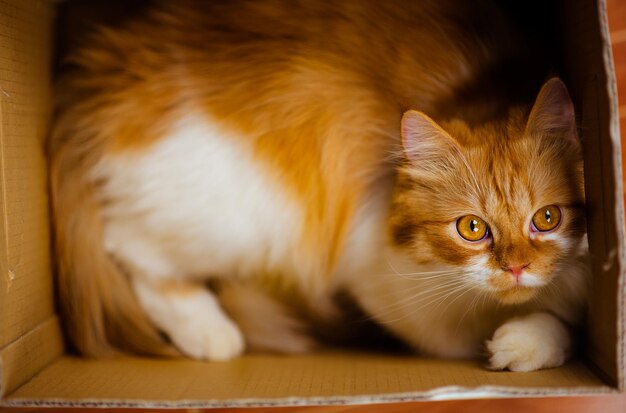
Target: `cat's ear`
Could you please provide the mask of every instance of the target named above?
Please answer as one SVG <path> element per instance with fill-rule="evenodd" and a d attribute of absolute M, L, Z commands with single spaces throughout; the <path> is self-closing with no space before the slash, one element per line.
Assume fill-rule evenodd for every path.
<path fill-rule="evenodd" d="M 558 78 L 552 78 L 545 83 L 541 89 L 532 108 L 526 127 L 526 135 L 541 137 L 545 136 L 564 138 L 568 143 L 578 147 L 579 143 L 576 131 L 575 110 L 566 87 L 564 83 Z"/>
<path fill-rule="evenodd" d="M 432 119 L 419 111 L 409 110 L 403 114 L 401 125 L 402 145 L 407 158 L 416 167 L 436 170 L 439 167 L 443 167 L 451 163 L 456 157 L 459 151 L 459 147 L 455 140 Z"/>

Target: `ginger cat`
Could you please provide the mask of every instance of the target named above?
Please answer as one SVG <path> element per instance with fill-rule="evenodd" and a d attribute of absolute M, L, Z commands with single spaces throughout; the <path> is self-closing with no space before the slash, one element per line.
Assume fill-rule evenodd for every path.
<path fill-rule="evenodd" d="M 55 121 L 50 141 L 51 179 L 59 270 L 59 293 L 68 335 L 78 350 L 88 356 L 105 356 L 124 351 L 222 361 L 240 355 L 246 348 L 290 352 L 309 351 L 315 342 L 307 333 L 307 320 L 340 321 L 341 311 L 334 298 L 339 291 L 347 292 L 369 316 L 422 354 L 440 357 L 478 357 L 487 349 L 490 368 L 527 371 L 561 365 L 572 352 L 571 328 L 579 324 L 584 312 L 587 279 L 582 162 L 573 106 L 564 83 L 554 77 L 541 86 L 509 70 L 520 42 L 504 15 L 487 2 L 282 1 L 278 0 L 210 2 L 184 0 L 158 3 L 144 14 L 115 29 L 101 28 L 68 60 L 71 64 L 58 83 Z"/>

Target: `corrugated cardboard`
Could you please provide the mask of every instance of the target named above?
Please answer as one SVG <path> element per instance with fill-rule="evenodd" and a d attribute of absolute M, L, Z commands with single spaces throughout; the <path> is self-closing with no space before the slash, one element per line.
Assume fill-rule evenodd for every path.
<path fill-rule="evenodd" d="M 625 253 L 619 134 L 615 86 L 603 1 L 584 0 L 560 3 L 563 52 L 561 69 L 579 112 L 584 148 L 590 248 L 593 256 L 594 275 L 584 356 L 556 369 L 529 373 L 487 372 L 479 362 L 432 360 L 417 357 L 356 353 L 324 353 L 293 357 L 251 355 L 229 362 L 204 363 L 187 360 L 161 360 L 130 358 L 102 361 L 80 359 L 65 353 L 53 302 L 45 160 L 43 146 L 49 119 L 54 2 L 38 0 L 0 0 L 0 405 L 208 407 L 227 406 L 333 404 L 495 396 L 523 396 L 610 393 L 624 390 L 624 273 Z"/>
<path fill-rule="evenodd" d="M 594 280 L 590 297 L 590 308 L 587 335 L 587 355 L 613 383 L 617 383 L 623 371 L 624 360 L 623 355 L 623 343 L 616 345 L 624 323 L 623 313 L 624 297 L 623 273 L 624 257 L 624 220 L 622 200 L 621 156 L 615 82 L 604 2 L 582 1 L 574 4 L 563 2 L 563 49 L 564 71 L 578 111 L 583 141 L 585 165 L 585 188 L 587 196 L 589 246 L 592 258 Z"/>
<path fill-rule="evenodd" d="M 109 406 L 174 406 L 197 407 L 314 404 L 335 404 L 430 399 L 453 393 L 467 397 L 491 395 L 528 396 L 549 393 L 562 395 L 612 392 L 606 385 L 581 362 L 573 362 L 563 368 L 523 374 L 487 371 L 479 362 L 458 362 L 422 359 L 408 356 L 399 357 L 361 354 L 329 353 L 292 357 L 261 355 L 252 355 L 226 363 L 202 363 L 186 360 L 123 359 L 112 361 L 96 361 L 86 362 L 75 358 L 63 357 L 9 397 L 8 402 L 12 404 L 27 404 L 31 400 L 47 400 L 46 404 L 74 402 L 78 399 L 84 404 L 95 405 L 105 403 Z"/>
<path fill-rule="evenodd" d="M 5 393 L 20 384 L 60 354 L 61 346 L 56 346 L 56 354 L 50 354 L 49 350 L 33 348 L 29 339 L 54 317 L 50 256 L 46 166 L 43 143 L 47 133 L 50 103 L 50 81 L 51 35 L 53 11 L 52 4 L 45 2 L 2 2 L 0 6 L 0 210 L 2 216 L 0 223 L 0 353 L 3 365 L 0 394 Z"/>

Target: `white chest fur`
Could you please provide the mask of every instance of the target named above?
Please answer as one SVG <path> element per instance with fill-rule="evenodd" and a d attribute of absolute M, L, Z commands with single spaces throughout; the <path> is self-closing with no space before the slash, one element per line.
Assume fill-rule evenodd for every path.
<path fill-rule="evenodd" d="M 142 272 L 151 277 L 193 277 L 249 275 L 263 271 L 284 270 L 285 265 L 307 262 L 294 247 L 301 234 L 302 210 L 281 189 L 276 178 L 253 158 L 252 149 L 244 138 L 225 131 L 204 117 L 188 115 L 173 126 L 170 133 L 148 148 L 116 155 L 103 160 L 94 171 L 94 176 L 105 180 L 102 195 L 105 201 L 105 247 L 126 265 Z"/>

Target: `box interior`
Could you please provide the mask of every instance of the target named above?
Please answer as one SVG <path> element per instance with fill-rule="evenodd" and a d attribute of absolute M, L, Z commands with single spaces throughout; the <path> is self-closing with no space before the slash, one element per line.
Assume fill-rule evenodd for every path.
<path fill-rule="evenodd" d="M 299 356 L 248 355 L 230 362 L 206 363 L 184 360 L 162 360 L 131 358 L 100 361 L 82 359 L 67 353 L 55 309 L 50 247 L 49 212 L 44 144 L 51 112 L 51 84 L 56 32 L 76 38 L 83 20 L 72 17 L 71 7 L 55 19 L 58 2 L 39 0 L 0 0 L 0 289 L 0 405 L 194 406 L 201 407 L 348 403 L 463 397 L 553 395 L 617 392 L 624 389 L 624 233 L 617 103 L 603 1 L 554 2 L 558 17 L 559 71 L 568 85 L 578 111 L 584 146 L 589 239 L 594 275 L 583 355 L 560 368 L 530 373 L 490 372 L 478 361 L 449 361 L 379 353 L 331 352 Z M 87 3 L 78 8 L 99 12 Z"/>

